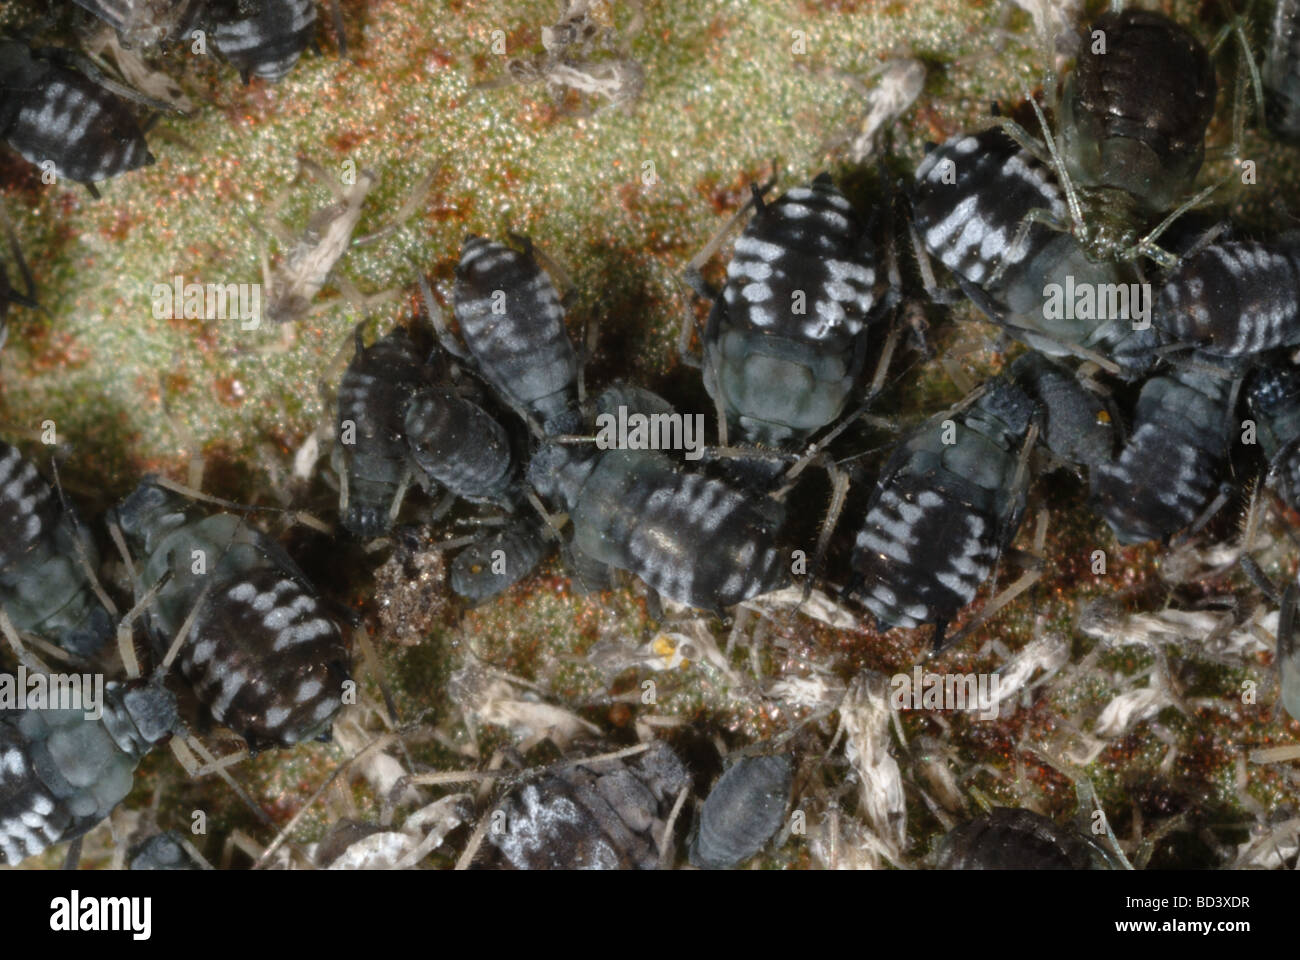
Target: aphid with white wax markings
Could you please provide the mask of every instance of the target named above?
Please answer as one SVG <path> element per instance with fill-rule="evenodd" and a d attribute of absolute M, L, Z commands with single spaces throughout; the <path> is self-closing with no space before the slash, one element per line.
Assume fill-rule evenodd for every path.
<path fill-rule="evenodd" d="M 315 737 L 328 738 L 333 717 L 341 709 L 351 661 L 338 626 L 325 612 L 316 592 L 286 553 L 245 519 L 226 513 L 203 515 L 178 496 L 147 479 L 115 511 L 115 517 L 130 544 L 142 554 L 141 588 L 147 591 L 162 583 L 149 611 L 149 622 L 160 648 L 170 644 L 196 605 L 193 623 L 179 655 L 180 670 L 214 720 L 244 737 L 251 749 L 292 745 Z"/>
<path fill-rule="evenodd" d="M 1165 539 L 1194 524 L 1199 518 L 1208 519 L 1208 510 L 1216 502 L 1228 452 L 1228 404 L 1232 383 L 1230 377 L 1205 369 L 1211 360 L 1202 356 L 1195 367 L 1178 368 L 1146 380 L 1138 398 L 1129 439 L 1114 462 L 1099 465 L 1091 472 L 1091 500 L 1094 508 L 1104 517 L 1122 544 Z"/>
<path fill-rule="evenodd" d="M 1150 326 L 1135 331 L 1132 315 L 1106 316 L 1104 297 L 1078 302 L 1071 291 L 1129 291 L 1128 281 L 1134 278 L 1126 265 L 1110 260 L 1093 261 L 1073 234 L 1058 231 L 1037 219 L 1039 213 L 1063 223 L 1069 208 L 1052 170 L 996 127 L 974 134 L 961 134 L 930 150 L 917 170 L 911 196 L 912 218 L 924 248 L 952 272 L 959 286 L 985 314 L 1034 349 L 1056 356 L 1089 351 L 1100 353 L 1135 375 L 1152 365 L 1157 338 Z M 1049 310 L 1046 292 L 1053 283 L 1063 290 L 1061 310 Z M 1136 307 L 1126 295 L 1127 314 L 1136 314 Z"/>
<path fill-rule="evenodd" d="M 990 578 L 1001 553 L 1011 544 L 1022 520 L 1029 480 L 1025 446 L 1036 411 L 1031 398 L 1009 381 L 995 380 L 964 410 L 951 415 L 939 414 L 920 427 L 894 451 L 877 482 L 853 550 L 854 585 L 850 588 L 872 612 L 880 629 L 935 623 L 934 648 L 942 647 L 947 623 L 974 598 L 979 587 Z"/>
<path fill-rule="evenodd" d="M 44 168 L 48 162 L 55 176 L 83 183 L 98 197 L 94 184 L 155 162 L 140 128 L 126 101 L 87 76 L 58 62 L 60 51 L 34 51 L 22 42 L 0 39 L 0 136 L 28 161 Z"/>
<path fill-rule="evenodd" d="M 366 348 L 359 325 L 355 332 L 356 352 L 342 378 L 338 393 L 338 434 L 342 468 L 346 475 L 347 502 L 342 521 L 344 528 L 358 537 L 371 538 L 385 534 L 391 527 L 391 509 L 409 466 L 410 452 L 403 420 L 412 395 L 430 381 L 429 370 L 405 327 L 398 327 Z"/>
<path fill-rule="evenodd" d="M 735 245 L 723 290 L 714 296 L 690 268 L 687 275 L 714 303 L 703 338 L 706 388 L 725 413 L 729 426 L 750 442 L 797 450 L 812 433 L 833 422 L 843 410 L 863 366 L 869 322 L 875 305 L 876 255 L 867 228 L 825 172 L 806 185 L 792 189 L 771 203 L 765 203 L 757 186 L 753 192 L 756 213 Z"/>
<path fill-rule="evenodd" d="M 454 311 L 464 341 L 483 376 L 507 402 L 537 417 L 547 435 L 574 432 L 581 422 L 577 400 L 578 358 L 564 324 L 564 311 L 552 282 L 535 260 L 530 244 L 521 252 L 477 236 L 467 236 L 455 274 Z"/>
<path fill-rule="evenodd" d="M 937 869 L 958 870 L 1112 869 L 1113 859 L 1097 843 L 1076 830 L 1059 826 L 1052 820 L 1026 809 L 998 807 L 951 830 L 942 840 L 935 856 L 934 865 Z"/>
<path fill-rule="evenodd" d="M 782 549 L 776 539 L 784 518 L 783 505 L 702 473 L 686 471 L 658 450 L 613 448 L 605 450 L 551 441 L 539 448 L 530 461 L 527 477 L 537 491 L 569 513 L 573 526 L 573 546 L 587 559 L 634 573 L 666 598 L 721 614 L 724 609 L 756 595 L 778 589 L 789 582 L 789 552 Z M 635 408 L 657 414 L 672 407 L 648 391 L 618 387 L 597 400 L 600 408 L 627 406 L 639 395 Z"/>
<path fill-rule="evenodd" d="M 1155 306 L 1154 323 L 1165 340 L 1217 357 L 1247 359 L 1260 352 L 1300 344 L 1300 234 L 1290 234 L 1271 242 L 1233 241 L 1212 244 L 1183 260 L 1162 287 Z"/>
<path fill-rule="evenodd" d="M 175 698 L 160 682 L 138 687 L 106 684 L 101 718 L 90 719 L 87 709 L 0 709 L 0 863 L 17 864 L 55 844 L 80 837 L 104 819 L 131 790 L 135 768 L 152 746 L 167 737 L 178 724 Z"/>
<path fill-rule="evenodd" d="M 18 450 L 0 440 L 0 602 L 17 629 L 35 634 L 80 657 L 91 657 L 102 648 L 114 632 L 111 617 L 93 591 L 88 571 L 98 566 L 98 554 L 93 538 L 50 484 Z"/>
<path fill-rule="evenodd" d="M 316 14 L 315 0 L 227 0 L 225 7 L 234 9 L 214 12 L 213 42 L 218 52 L 237 69 L 246 84 L 253 75 L 271 83 L 281 81 L 292 69 L 315 36 Z"/>

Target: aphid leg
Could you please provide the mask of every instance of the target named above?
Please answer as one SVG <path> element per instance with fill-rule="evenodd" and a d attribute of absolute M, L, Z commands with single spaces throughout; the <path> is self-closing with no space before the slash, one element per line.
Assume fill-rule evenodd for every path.
<path fill-rule="evenodd" d="M 353 240 L 351 245 L 357 247 L 367 245 L 387 235 L 395 230 L 413 215 L 427 196 L 440 166 L 435 164 L 416 185 L 397 212 L 388 223 L 371 233 Z"/>
<path fill-rule="evenodd" d="M 845 503 L 849 486 L 849 475 L 831 462 L 827 462 L 826 467 L 832 481 L 832 494 L 826 517 L 821 525 L 813 557 L 804 584 L 799 607 L 809 600 L 815 579 L 819 575 L 831 537 Z"/>
<path fill-rule="evenodd" d="M 1179 261 L 1178 257 L 1155 244 L 1156 239 L 1186 212 L 1198 206 L 1221 185 L 1222 181 L 1204 188 L 1192 197 L 1182 203 L 1147 234 L 1120 255 L 1126 259 L 1135 259 L 1138 255 L 1143 255 L 1155 261 L 1162 269 L 1169 270 L 1176 266 Z"/>
<path fill-rule="evenodd" d="M 773 167 L 773 174 L 770 180 L 761 186 L 751 183 L 751 196 L 722 226 L 686 266 L 681 273 L 682 280 L 703 299 L 712 301 L 719 293 L 711 289 L 705 281 L 701 272 L 704 265 L 716 255 L 728 236 L 747 216 L 751 208 L 757 206 L 761 211 L 763 195 L 775 185 L 777 177 L 775 161 Z"/>
<path fill-rule="evenodd" d="M 417 280 L 424 303 L 426 313 L 434 330 L 437 341 L 447 353 L 469 364 L 473 360 L 467 351 L 451 333 L 447 326 L 445 314 L 434 299 L 431 288 L 422 272 L 417 274 Z"/>

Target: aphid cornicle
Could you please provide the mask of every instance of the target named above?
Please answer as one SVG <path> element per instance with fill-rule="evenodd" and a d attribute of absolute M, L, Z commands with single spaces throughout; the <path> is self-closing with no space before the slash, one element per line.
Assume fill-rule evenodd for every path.
<path fill-rule="evenodd" d="M 291 71 L 315 35 L 316 8 L 313 0 L 234 0 L 235 14 L 220 17 L 213 31 L 213 40 L 216 48 L 239 72 L 246 84 L 253 75 L 272 83 L 280 81 Z"/>
<path fill-rule="evenodd" d="M 958 870 L 1108 869 L 1113 865 L 1110 856 L 1091 839 L 1075 830 L 1060 827 L 1053 821 L 1029 810 L 1016 808 L 997 808 L 955 828 L 944 837 L 936 853 L 934 865 L 937 869 Z"/>
<path fill-rule="evenodd" d="M 1300 0 L 1276 0 L 1260 72 L 1265 98 L 1265 117 L 1269 130 L 1279 138 L 1289 141 L 1300 140 Z"/>
<path fill-rule="evenodd" d="M 1214 71 L 1205 48 L 1188 30 L 1162 14 L 1134 7 L 1105 14 L 1093 23 L 1062 95 L 1059 143 L 1068 173 L 1077 186 L 1093 194 L 1092 213 L 1104 215 L 1088 226 L 1099 243 L 1124 244 L 1135 214 L 1165 213 L 1188 191 L 1203 162 L 1206 130 L 1213 116 L 1217 85 Z M 1122 237 L 1106 238 L 1111 229 Z"/>
<path fill-rule="evenodd" d="M 731 869 L 752 858 L 764 847 L 780 828 L 790 801 L 793 779 L 793 761 L 790 755 L 741 757 L 727 769 L 711 789 L 701 809 L 698 827 L 690 845 L 689 858 L 692 865 L 706 869 Z"/>
<path fill-rule="evenodd" d="M 70 507 L 65 509 L 54 489 L 16 449 L 0 440 L 0 601 L 16 628 L 38 635 L 79 656 L 90 657 L 100 650 L 113 633 L 111 617 L 93 591 L 87 570 L 96 568 L 99 553 L 86 527 L 79 525 Z M 84 565 L 78 552 L 84 551 Z"/>
<path fill-rule="evenodd" d="M 716 297 L 703 338 L 706 360 L 705 387 L 721 405 L 730 426 L 751 442 L 790 449 L 797 448 L 813 432 L 833 422 L 842 412 L 864 363 L 867 323 L 874 305 L 875 265 L 870 233 L 825 172 L 806 186 L 794 188 L 768 205 L 755 189 L 756 213 L 735 245 L 723 291 Z"/>
<path fill-rule="evenodd" d="M 36 55 L 23 43 L 0 39 L 0 139 L 4 139 L 28 161 L 39 166 L 50 161 L 57 176 L 89 185 L 115 177 L 154 162 L 136 119 L 124 101 L 80 73 Z"/>
<path fill-rule="evenodd" d="M 105 686 L 102 717 L 90 720 L 83 709 L 29 709 L 0 711 L 0 863 L 16 864 L 54 844 L 81 836 L 105 818 L 131 790 L 134 770 L 143 756 L 177 726 L 176 699 L 160 684 L 130 688 L 111 683 Z"/>
<path fill-rule="evenodd" d="M 168 647 L 197 603 L 198 610 L 179 657 L 180 670 L 214 720 L 246 738 L 251 749 L 290 745 L 316 737 L 327 737 L 349 681 L 350 657 L 337 625 L 325 612 L 312 587 L 283 550 L 243 518 L 224 513 L 204 516 L 190 510 L 181 498 L 146 479 L 114 512 L 127 541 L 142 553 L 142 588 L 148 591 L 170 572 L 149 609 L 149 622 L 161 653 Z"/>
<path fill-rule="evenodd" d="M 784 516 L 779 504 L 700 473 L 686 471 L 656 450 L 607 449 L 547 442 L 532 456 L 527 477 L 541 495 L 561 504 L 572 520 L 574 547 L 591 560 L 634 573 L 664 597 L 717 613 L 753 596 L 780 588 L 789 581 L 788 557 L 775 540 Z M 668 406 L 660 399 L 655 406 Z"/>
<path fill-rule="evenodd" d="M 1200 353 L 1226 358 L 1242 358 L 1268 350 L 1300 344 L 1300 237 L 1289 235 L 1273 242 L 1235 241 L 1213 244 L 1182 261 L 1162 287 L 1155 306 L 1154 322 L 1166 341 L 1195 348 Z"/>
<path fill-rule="evenodd" d="M 1291 509 L 1300 509 L 1300 371 L 1293 367 L 1263 367 L 1255 371 L 1246 385 L 1245 394 L 1250 414 L 1255 421 L 1259 446 L 1266 462 L 1276 478 L 1277 491 Z"/>
<path fill-rule="evenodd" d="M 690 782 L 689 773 L 674 752 L 665 744 L 657 741 L 648 751 L 627 760 L 597 760 L 568 766 L 511 790 L 489 815 L 494 821 L 475 866 L 503 869 L 655 869 L 660 861 L 659 841 L 676 795 Z"/>
<path fill-rule="evenodd" d="M 894 451 L 877 482 L 853 550 L 854 591 L 873 614 L 880 629 L 935 624 L 934 645 L 940 647 L 948 622 L 973 599 L 979 587 L 991 576 L 1000 554 L 1014 539 L 1024 511 L 1029 477 L 1021 456 L 1036 408 L 1023 391 L 1008 381 L 996 380 L 969 406 L 950 417 L 940 414 L 920 427 Z"/>
<path fill-rule="evenodd" d="M 1104 517 L 1121 543 L 1136 543 L 1167 538 L 1193 524 L 1214 501 L 1227 455 L 1227 403 L 1231 388 L 1230 378 L 1195 368 L 1177 369 L 1151 378 L 1143 385 L 1132 421 L 1131 436 L 1115 461 L 1098 465 L 1091 473 L 1091 499 L 1094 509 Z"/>
<path fill-rule="evenodd" d="M 1058 311 L 1045 310 L 1048 286 L 1071 283 L 1080 290 L 1112 290 L 1130 278 L 1126 267 L 1111 260 L 1093 261 L 1074 236 L 1027 218 L 1039 210 L 1058 222 L 1066 222 L 1068 207 L 1051 170 L 997 127 L 974 134 L 956 136 L 931 150 L 917 169 L 911 195 L 912 218 L 924 247 L 953 273 L 962 289 L 983 312 L 1032 348 L 1053 356 L 1068 355 L 1074 346 L 1101 352 L 1134 374 L 1152 365 L 1157 339 L 1153 329 L 1135 330 L 1130 316 L 1105 316 L 1094 299 L 1091 309 L 1076 310 L 1072 299 Z"/>
<path fill-rule="evenodd" d="M 338 394 L 338 434 L 348 490 L 347 508 L 342 520 L 344 528 L 360 538 L 383 536 L 391 526 L 390 509 L 409 464 L 409 449 L 403 423 L 407 405 L 414 392 L 429 382 L 428 370 L 405 327 L 398 327 L 366 348 L 359 326 L 356 331 L 356 352 L 341 381 Z"/>
<path fill-rule="evenodd" d="M 523 253 L 480 237 L 467 236 L 455 274 L 454 311 L 463 338 L 483 377 L 509 402 L 539 418 L 546 434 L 561 434 L 574 432 L 580 424 L 577 401 L 578 359 L 564 324 L 564 312 L 554 285 L 527 248 Z"/>

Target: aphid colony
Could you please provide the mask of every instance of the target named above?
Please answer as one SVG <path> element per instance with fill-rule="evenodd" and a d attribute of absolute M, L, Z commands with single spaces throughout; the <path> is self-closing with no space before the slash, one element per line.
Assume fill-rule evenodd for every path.
<path fill-rule="evenodd" d="M 416 326 L 394 328 L 367 345 L 360 326 L 336 396 L 340 527 L 358 540 L 401 536 L 404 498 L 414 484 L 428 495 L 431 523 L 461 500 L 486 513 L 492 532 L 476 537 L 450 563 L 451 590 L 473 604 L 500 594 L 558 550 L 576 588 L 606 589 L 623 570 L 661 597 L 723 617 L 736 605 L 808 578 L 869 610 L 877 628 L 934 626 L 933 647 L 993 577 L 1022 524 L 1039 460 L 1089 473 L 1090 501 L 1122 544 L 1164 540 L 1205 525 L 1226 501 L 1237 401 L 1250 413 L 1278 492 L 1294 508 L 1300 484 L 1300 377 L 1285 353 L 1300 344 L 1300 259 L 1294 238 L 1241 239 L 1228 226 L 1188 233 L 1182 221 L 1201 166 L 1217 85 L 1209 55 L 1189 32 L 1161 15 L 1132 9 L 1100 18 L 1109 52 L 1080 51 L 1046 145 L 1011 121 L 933 147 L 906 194 L 918 255 L 940 261 L 977 309 L 1030 350 L 960 403 L 913 428 L 895 444 L 852 524 L 848 570 L 825 573 L 796 561 L 824 555 L 845 496 L 827 448 L 879 390 L 895 339 L 888 312 L 903 294 L 872 229 L 826 173 L 769 201 L 754 187 L 752 217 L 735 245 L 721 290 L 710 289 L 691 264 L 693 287 L 711 303 L 697 362 L 705 392 L 717 407 L 720 447 L 699 465 L 662 448 L 594 443 L 598 422 L 636 417 L 668 428 L 681 415 L 667 400 L 636 384 L 612 383 L 589 400 L 558 292 L 533 252 L 470 235 L 461 250 L 452 300 L 459 339 L 445 328 L 426 287 L 434 343 Z M 206 512 L 149 478 L 110 515 L 139 567 L 132 583 L 158 662 L 175 664 L 204 716 L 236 732 L 255 751 L 327 735 L 350 682 L 350 650 L 325 603 L 285 551 L 243 516 Z M 496 809 L 507 826 L 481 834 L 475 867 L 653 867 L 673 863 L 672 824 L 691 785 L 691 771 L 665 742 L 629 759 L 579 749 L 545 771 L 509 780 Z M 0 852 L 10 864 L 91 829 L 129 791 L 134 764 L 178 726 L 176 697 L 158 680 L 111 689 L 99 721 L 68 711 L 0 714 Z M 115 629 L 96 579 L 102 562 L 96 535 L 26 459 L 0 443 L 0 599 L 14 627 L 83 658 L 97 657 Z M 91 182 L 149 162 L 143 139 L 101 87 L 11 41 L 0 45 L 0 86 L 14 95 L 0 111 L 0 133 L 34 163 L 62 149 L 61 174 Z M 735 868 L 762 851 L 785 823 L 798 765 L 791 754 L 754 752 L 730 762 L 696 812 L 687 858 L 699 868 Z M 1027 810 L 998 809 L 952 829 L 932 858 L 943 868 L 1110 867 L 1103 847 Z M 279 80 L 305 46 L 316 12 L 307 0 L 232 6 L 213 32 L 219 50 L 244 74 Z M 151 22 L 161 43 L 218 4 L 87 0 L 81 5 L 132 37 Z M 1293 137 L 1294 5 L 1281 3 L 1264 73 L 1269 123 Z M 831 520 L 810 545 L 799 541 L 784 498 L 806 468 L 828 470 L 837 489 Z M 188 856 L 164 834 L 136 853 L 141 869 L 183 869 Z M 71 129 L 103 131 L 103 144 L 74 142 Z M 880 354 L 871 391 L 861 390 L 869 356 Z M 62 126 L 32 120 L 41 111 L 66 114 Z"/>

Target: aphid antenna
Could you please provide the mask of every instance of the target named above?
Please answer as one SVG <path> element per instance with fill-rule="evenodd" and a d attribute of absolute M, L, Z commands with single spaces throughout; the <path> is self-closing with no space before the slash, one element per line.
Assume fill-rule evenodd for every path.
<path fill-rule="evenodd" d="M 415 213 L 420 204 L 424 202 L 441 167 L 441 163 L 436 163 L 416 184 L 411 193 L 388 223 L 371 233 L 351 240 L 351 247 L 362 247 L 373 243 L 392 233 Z M 367 171 L 374 179 L 368 190 L 378 183 L 378 178 L 371 171 Z"/>
<path fill-rule="evenodd" d="M 116 606 L 101 584 L 87 553 L 84 541 L 81 535 L 82 531 L 79 518 L 66 499 L 59 476 L 57 460 L 52 454 L 50 460 L 55 490 L 60 502 L 61 514 L 70 520 L 74 532 L 73 540 L 78 562 L 86 576 L 93 593 L 112 618 L 117 619 L 118 611 Z"/>

